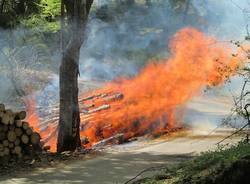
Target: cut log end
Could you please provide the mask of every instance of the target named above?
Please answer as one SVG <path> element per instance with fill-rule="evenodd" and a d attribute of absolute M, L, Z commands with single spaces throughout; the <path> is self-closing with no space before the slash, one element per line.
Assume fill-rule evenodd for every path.
<path fill-rule="evenodd" d="M 16 139 L 16 135 L 14 131 L 9 131 L 7 136 L 8 138 L 9 143 L 10 142 L 14 142 Z"/>
<path fill-rule="evenodd" d="M 21 111 L 15 114 L 15 120 L 23 120 L 27 117 L 25 116 L 27 115 L 25 111 Z"/>
<path fill-rule="evenodd" d="M 35 132 L 33 133 L 32 133 L 31 137 L 30 135 L 31 144 L 36 145 L 38 145 L 40 142 L 41 138 L 39 134 Z"/>
<path fill-rule="evenodd" d="M 21 137 L 21 140 L 23 144 L 28 144 L 29 142 L 29 137 L 25 134 L 24 133 Z"/>

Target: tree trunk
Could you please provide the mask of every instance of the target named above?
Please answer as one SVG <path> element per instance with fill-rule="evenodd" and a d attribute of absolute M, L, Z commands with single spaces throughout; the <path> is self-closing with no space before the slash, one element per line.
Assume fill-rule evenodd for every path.
<path fill-rule="evenodd" d="M 25 13 L 25 0 L 19 0 L 18 2 L 16 11 L 18 15 L 22 15 L 22 17 Z"/>
<path fill-rule="evenodd" d="M 73 47 L 68 49 L 64 54 L 60 68 L 60 113 L 58 143 L 58 148 L 57 148 L 59 152 L 67 150 L 74 150 L 80 145 L 79 128 L 80 118 L 79 114 L 78 95 L 78 76 L 79 72 L 78 67 L 80 48 L 75 48 Z"/>
<path fill-rule="evenodd" d="M 60 68 L 60 106 L 59 129 L 57 147 L 57 151 L 61 152 L 69 150 L 72 151 L 80 146 L 80 136 L 79 131 L 80 119 L 78 99 L 78 85 L 79 65 L 80 49 L 84 39 L 84 34 L 88 16 L 93 0 L 63 0 L 67 13 L 66 12 L 71 37 L 67 45 L 64 43 L 65 48 L 63 52 L 62 62 Z"/>

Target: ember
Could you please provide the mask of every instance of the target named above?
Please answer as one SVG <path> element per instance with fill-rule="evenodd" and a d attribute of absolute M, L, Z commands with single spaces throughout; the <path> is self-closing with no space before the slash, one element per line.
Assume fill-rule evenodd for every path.
<path fill-rule="evenodd" d="M 214 38 L 205 36 L 204 34 L 192 28 L 184 28 L 175 35 L 170 43 L 170 48 L 171 54 L 169 58 L 164 60 L 155 62 L 153 61 L 147 66 L 134 78 L 124 78 L 117 81 L 106 84 L 103 88 L 97 90 L 89 94 L 82 94 L 79 100 L 81 109 L 81 136 L 83 141 L 86 146 L 91 146 L 103 140 L 111 140 L 118 135 L 122 135 L 122 139 L 127 140 L 132 137 L 163 132 L 167 132 L 181 125 L 177 118 L 176 110 L 194 96 L 201 94 L 202 89 L 222 84 L 231 76 L 235 74 L 238 67 L 243 63 L 243 59 L 239 56 L 236 57 L 231 55 L 233 51 L 228 46 L 215 44 L 216 40 Z M 50 144 L 54 151 L 56 146 L 56 132 L 56 127 L 54 125 L 42 133 L 43 138 L 50 136 Z"/>

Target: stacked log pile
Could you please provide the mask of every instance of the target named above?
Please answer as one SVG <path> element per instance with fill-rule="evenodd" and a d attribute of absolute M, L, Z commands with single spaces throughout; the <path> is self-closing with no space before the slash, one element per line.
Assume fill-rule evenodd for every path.
<path fill-rule="evenodd" d="M 41 139 L 39 133 L 35 132 L 28 122 L 23 121 L 26 117 L 26 113 L 25 111 L 15 112 L 9 109 L 5 109 L 5 106 L 2 104 L 0 104 L 0 159 L 21 158 L 26 155 L 29 155 L 39 150 L 41 150 L 40 139 Z"/>

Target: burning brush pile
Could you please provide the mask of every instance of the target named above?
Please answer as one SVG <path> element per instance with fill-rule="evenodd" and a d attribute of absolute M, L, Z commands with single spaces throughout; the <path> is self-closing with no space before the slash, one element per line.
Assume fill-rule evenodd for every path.
<path fill-rule="evenodd" d="M 30 127 L 29 123 L 25 121 L 23 121 L 26 117 L 26 113 L 25 111 L 17 112 L 13 112 L 13 111 L 9 109 L 5 109 L 5 106 L 2 104 L 0 104 L 0 160 L 3 159 L 8 160 L 12 158 L 21 158 L 26 155 L 30 155 L 38 151 L 41 151 L 40 138 L 40 137 L 39 133 L 35 132 L 32 127 Z"/>
<path fill-rule="evenodd" d="M 143 118 L 131 120 L 131 122 L 126 128 L 125 124 L 124 127 L 120 129 L 116 129 L 115 124 L 111 120 L 113 119 L 106 119 L 106 117 L 112 110 L 115 116 L 115 111 L 120 111 L 121 109 L 117 109 L 125 98 L 123 93 L 119 92 L 101 92 L 99 93 L 95 92 L 95 93 L 78 100 L 82 107 L 81 116 L 81 124 L 80 128 L 82 145 L 86 147 L 94 147 L 92 148 L 103 146 L 107 144 L 120 144 L 132 140 L 137 137 L 144 135 L 150 135 L 157 136 L 161 134 L 164 134 L 178 130 L 183 128 L 181 124 L 171 127 L 165 120 L 165 123 L 157 119 L 152 123 L 145 125 L 146 122 L 143 121 Z M 148 128 L 145 129 L 143 128 L 143 124 Z M 126 108 L 121 106 L 120 108 Z M 162 123 L 162 125 L 159 124 Z"/>
<path fill-rule="evenodd" d="M 99 89 L 89 93 L 82 94 L 79 99 L 81 118 L 81 131 L 80 133 L 83 145 L 90 147 L 101 143 L 106 140 L 112 140 L 112 138 L 120 138 L 126 141 L 133 137 L 170 131 L 177 127 L 181 127 L 183 121 L 182 117 L 184 112 L 181 108 L 193 97 L 201 94 L 204 88 L 221 85 L 230 77 L 236 74 L 237 69 L 243 65 L 246 60 L 242 47 L 235 50 L 225 43 L 220 45 L 215 38 L 208 36 L 193 28 L 184 28 L 175 34 L 169 45 L 171 55 L 169 57 L 160 61 L 152 61 L 149 65 L 142 69 L 138 75 L 132 78 L 121 78 L 107 84 Z M 44 128 L 40 129 L 40 133 L 47 144 L 51 146 L 53 151 L 55 151 L 56 145 L 58 114 L 58 107 L 53 112 L 53 116 L 45 123 L 39 122 L 32 123 Z"/>

